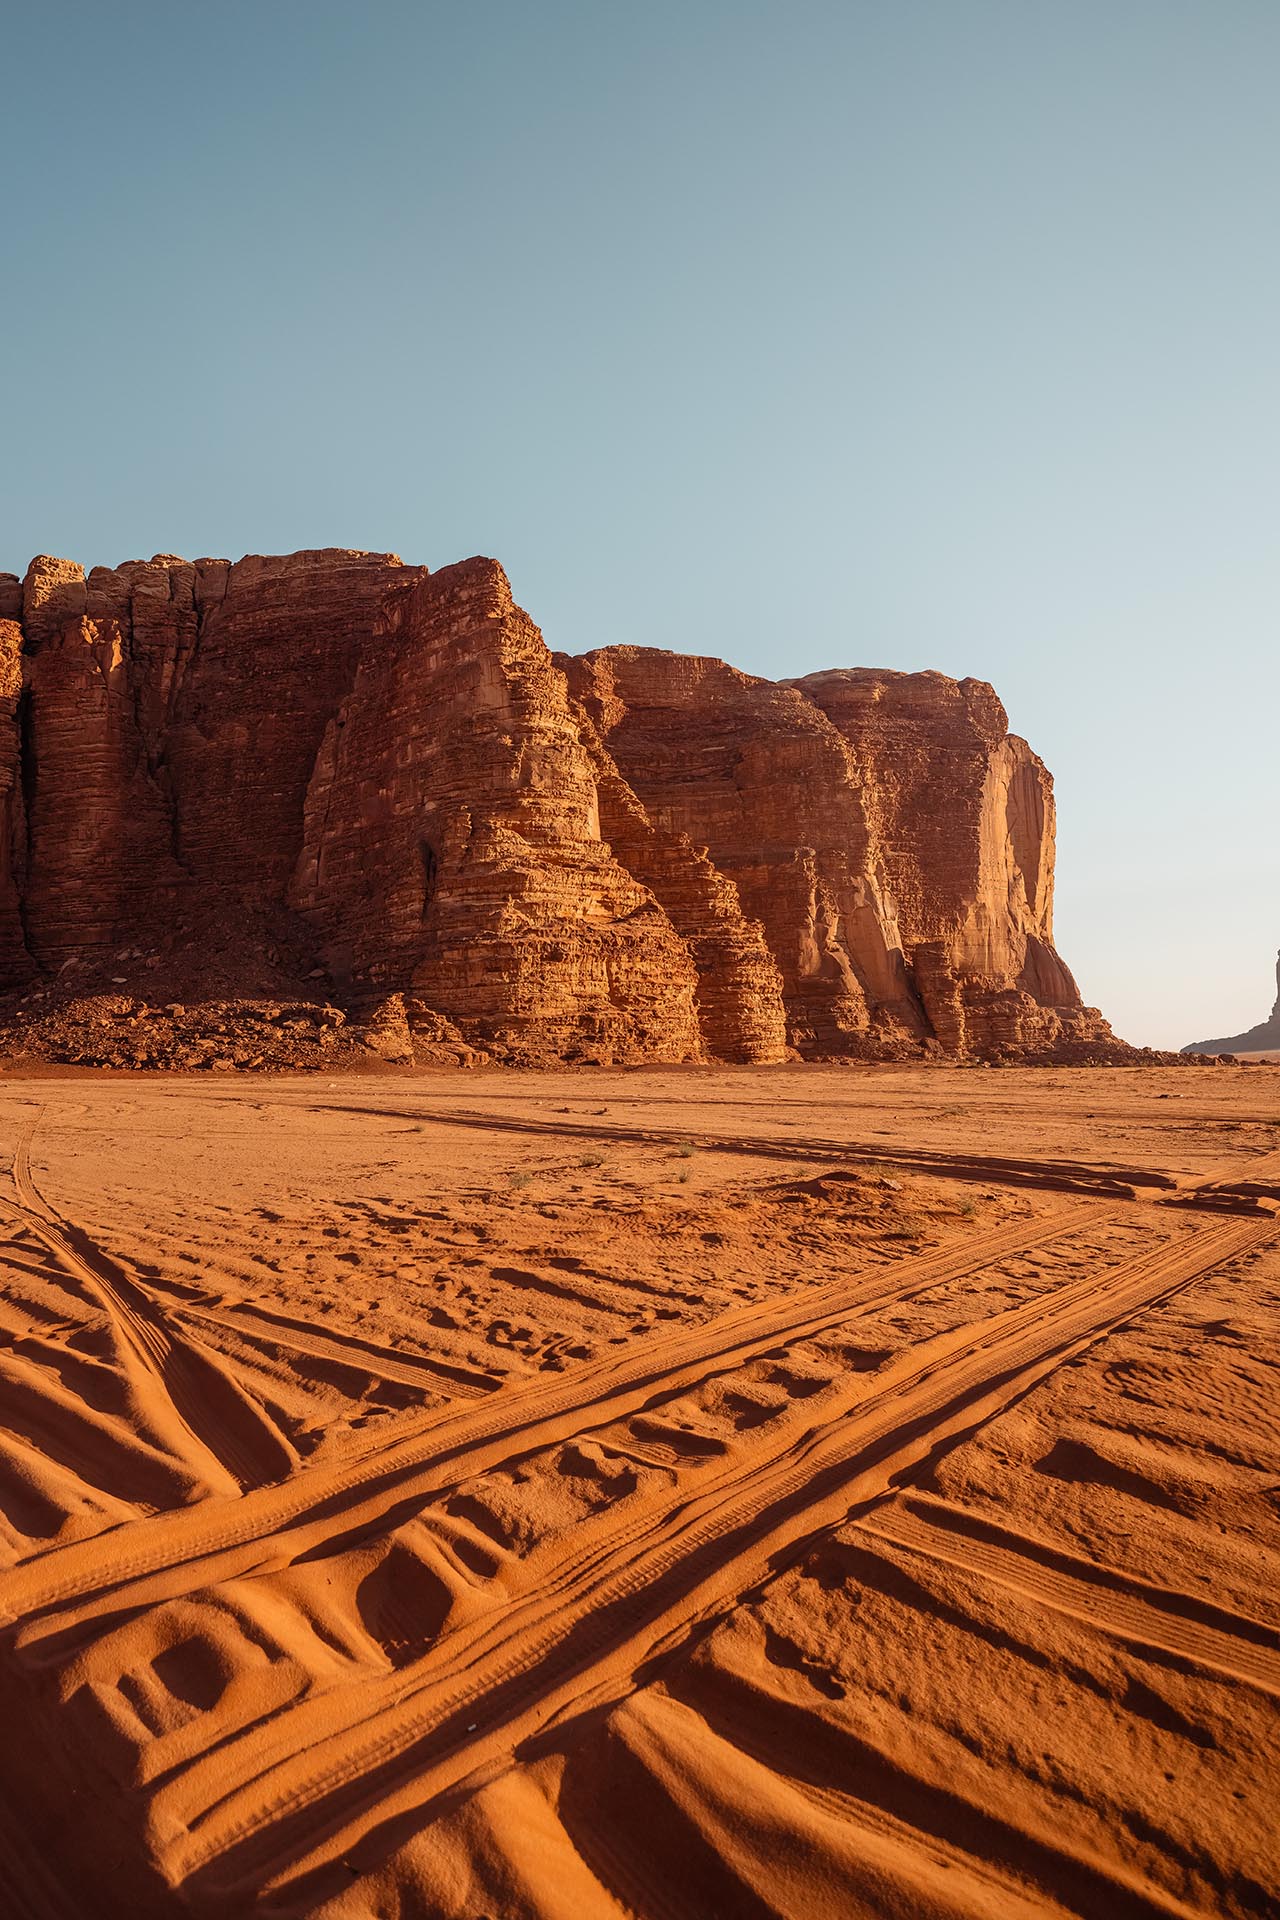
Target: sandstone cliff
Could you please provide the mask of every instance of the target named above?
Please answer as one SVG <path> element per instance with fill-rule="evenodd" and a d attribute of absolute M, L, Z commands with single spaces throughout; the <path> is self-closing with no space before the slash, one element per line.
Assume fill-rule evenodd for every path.
<path fill-rule="evenodd" d="M 425 1047 L 478 1048 L 506 1059 L 667 1060 L 954 1055 L 1108 1059 L 1125 1051 L 1080 997 L 1052 942 L 1053 804 L 1051 780 L 984 683 L 858 669 L 774 684 L 711 660 L 631 647 L 553 658 L 494 561 L 475 559 L 430 575 L 391 556 L 331 550 L 241 561 L 156 559 L 91 571 L 42 555 L 22 580 L 0 575 L 0 987 L 13 1021 L 46 1019 L 59 998 L 133 1008 L 110 1018 L 144 1022 L 167 994 L 185 1004 L 341 1001 L 379 1050 L 407 1059 Z"/>
<path fill-rule="evenodd" d="M 1105 1021 L 1087 1008 L 1052 943 L 1053 802 L 1051 777 L 1026 743 L 1008 734 L 1004 709 L 984 683 L 865 670 L 833 671 L 777 685 L 716 661 L 636 648 L 616 648 L 558 662 L 630 787 L 657 826 L 688 838 L 734 883 L 743 911 L 761 925 L 780 970 L 788 1038 L 803 1053 L 879 1056 L 932 1043 L 953 1054 L 1010 1052 L 1067 1057 L 1113 1046 Z"/>
<path fill-rule="evenodd" d="M 1277 996 L 1269 1018 L 1252 1029 L 1229 1038 L 1193 1043 L 1182 1050 L 1186 1054 L 1224 1054 L 1280 1051 L 1280 954 L 1276 966 Z"/>

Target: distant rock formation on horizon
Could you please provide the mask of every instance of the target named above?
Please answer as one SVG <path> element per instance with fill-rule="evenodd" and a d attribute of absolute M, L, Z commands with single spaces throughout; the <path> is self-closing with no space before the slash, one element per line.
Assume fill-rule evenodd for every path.
<path fill-rule="evenodd" d="M 1253 1053 L 1280 1050 L 1280 954 L 1278 954 L 1276 970 L 1277 986 L 1277 998 L 1268 1019 L 1244 1033 L 1228 1038 L 1193 1043 L 1182 1049 L 1183 1054 Z"/>
<path fill-rule="evenodd" d="M 142 985 L 148 1004 L 204 970 L 221 994 L 295 990 L 438 1036 L 444 1029 L 499 1059 L 652 1062 L 949 1056 L 1068 1061 L 1131 1057 L 1096 1010 L 1086 1008 L 1053 943 L 1054 804 L 1051 778 L 984 682 L 866 669 L 830 671 L 776 684 L 711 659 L 625 646 L 554 658 L 493 560 L 476 557 L 432 574 L 390 555 L 327 550 L 270 558 L 136 561 L 91 571 L 45 556 L 0 582 L 0 995 L 70 981 L 80 995 Z"/>

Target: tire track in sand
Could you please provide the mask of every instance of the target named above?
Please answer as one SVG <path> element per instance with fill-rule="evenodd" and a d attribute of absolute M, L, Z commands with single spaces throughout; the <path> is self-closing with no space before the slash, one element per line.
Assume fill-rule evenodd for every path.
<path fill-rule="evenodd" d="M 886 1273 L 842 1278 L 769 1303 L 736 1307 L 713 1321 L 685 1326 L 561 1374 L 510 1386 L 483 1401 L 429 1409 L 353 1466 L 304 1465 L 284 1484 L 134 1522 L 103 1537 L 54 1548 L 0 1578 L 0 1620 L 32 1619 L 54 1611 L 44 1630 L 51 1633 L 110 1609 L 142 1605 L 254 1569 L 267 1553 L 272 1560 L 310 1550 L 338 1531 L 376 1524 L 389 1505 L 413 1493 L 427 1493 L 511 1456 L 576 1435 L 639 1410 L 651 1399 L 694 1388 L 786 1342 L 816 1337 L 853 1319 L 1090 1228 L 1105 1230 L 1115 1217 L 1078 1200 L 1053 1213 L 975 1235 L 962 1246 L 904 1259 Z"/>
<path fill-rule="evenodd" d="M 43 1107 L 19 1136 L 10 1171 L 17 1202 L 0 1196 L 0 1212 L 35 1236 L 72 1280 L 86 1290 L 112 1321 L 121 1361 L 141 1416 L 177 1459 L 194 1471 L 214 1493 L 233 1494 L 285 1478 L 298 1464 L 298 1455 L 278 1428 L 203 1344 L 175 1332 L 151 1297 L 81 1230 L 63 1221 L 46 1203 L 33 1178 L 30 1163 L 31 1142 L 43 1113 Z"/>
<path fill-rule="evenodd" d="M 1061 1550 L 930 1495 L 914 1494 L 878 1509 L 858 1523 L 867 1534 L 913 1554 L 942 1562 L 976 1578 L 997 1583 L 1023 1598 L 1083 1623 L 1141 1651 L 1169 1655 L 1280 1697 L 1280 1630 L 1207 1601 Z"/>
<path fill-rule="evenodd" d="M 1178 1179 L 1162 1170 L 1070 1160 L 1032 1159 L 906 1147 L 892 1140 L 876 1145 L 798 1135 L 775 1136 L 627 1125 L 612 1121 L 602 1127 L 586 1121 L 499 1115 L 475 1109 L 434 1107 L 422 1113 L 332 1102 L 316 1102 L 317 1111 L 416 1119 L 437 1126 L 604 1144 L 676 1148 L 691 1145 L 708 1152 L 788 1161 L 812 1160 L 856 1166 L 890 1166 L 905 1173 L 1019 1188 L 1080 1193 L 1106 1199 L 1135 1198 L 1139 1189 L 1170 1193 L 1180 1188 Z"/>
<path fill-rule="evenodd" d="M 531 1553 L 501 1611 L 462 1624 L 409 1669 L 298 1705 L 222 1748 L 210 1765 L 196 1764 L 156 1794 L 153 1831 L 169 1835 L 166 1870 L 204 1898 L 281 1885 L 350 1850 L 373 1826 L 390 1828 L 448 1791 L 493 1775 L 523 1744 L 573 1715 L 613 1702 L 693 1628 L 734 1603 L 824 1529 L 847 1523 L 853 1508 L 875 1503 L 915 1468 L 1001 1412 L 1057 1367 L 1125 1321 L 1174 1295 L 1208 1270 L 1270 1238 L 1274 1226 L 1237 1223 L 1201 1228 L 1162 1248 L 932 1340 L 888 1370 L 874 1391 L 827 1408 L 820 1423 L 784 1422 L 781 1432 L 666 1500 L 641 1501 L 637 1512 L 577 1530 L 570 1552 Z"/>
<path fill-rule="evenodd" d="M 288 1316 L 254 1304 L 218 1304 L 176 1296 L 169 1313 L 178 1319 L 198 1319 L 255 1339 L 263 1345 L 286 1348 L 296 1353 L 373 1375 L 381 1380 L 435 1393 L 446 1389 L 451 1396 L 484 1397 L 502 1388 L 502 1377 L 427 1356 L 394 1351 L 353 1335 L 326 1335 Z"/>

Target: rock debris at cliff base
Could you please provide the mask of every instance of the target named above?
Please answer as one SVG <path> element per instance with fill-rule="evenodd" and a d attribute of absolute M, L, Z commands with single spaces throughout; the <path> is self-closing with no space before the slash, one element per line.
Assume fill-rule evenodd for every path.
<path fill-rule="evenodd" d="M 103 1065 L 323 1065 L 355 1046 L 395 1061 L 617 1064 L 946 1057 L 1102 1063 L 1136 1058 L 1081 996 L 1052 942 L 1054 807 L 1051 778 L 984 682 L 855 668 L 774 684 L 711 659 L 627 646 L 553 657 L 494 561 L 477 557 L 432 573 L 390 555 L 328 550 L 237 561 L 166 557 L 91 570 L 45 555 L 0 582 L 0 1044 L 8 1051 Z"/>

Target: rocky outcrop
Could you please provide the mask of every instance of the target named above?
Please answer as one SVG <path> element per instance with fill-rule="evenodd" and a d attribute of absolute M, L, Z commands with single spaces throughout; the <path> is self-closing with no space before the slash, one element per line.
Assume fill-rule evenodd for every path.
<path fill-rule="evenodd" d="M 651 1061 L 912 1057 L 924 1051 L 1029 1058 L 1112 1058 L 1124 1051 L 1081 999 L 1052 942 L 1053 804 L 1051 780 L 983 683 L 856 669 L 774 684 L 712 660 L 628 647 L 553 658 L 494 561 L 476 559 L 430 574 L 390 556 L 330 550 L 230 562 L 166 557 L 93 571 L 41 556 L 22 580 L 0 575 L 0 984 L 48 1028 L 58 992 L 144 1008 L 165 992 L 188 1013 L 193 1004 L 342 1002 L 369 1046 L 389 1060 L 431 1057 Z M 184 1025 L 164 1046 L 195 1046 Z"/>
<path fill-rule="evenodd" d="M 651 892 L 622 865 L 602 836 L 595 774 L 559 674 L 534 623 L 513 603 L 504 572 L 492 561 L 473 559 L 389 595 L 348 694 L 329 723 L 306 795 L 301 847 L 289 888 L 289 903 L 314 926 L 329 971 L 349 993 L 401 990 L 507 1053 L 601 1059 L 696 1059 L 704 1052 L 693 1001 L 696 974 L 690 954 Z"/>
<path fill-rule="evenodd" d="M 1277 996 L 1269 1018 L 1246 1032 L 1227 1038 L 1195 1043 L 1183 1049 L 1184 1054 L 1243 1054 L 1280 1051 L 1280 954 L 1276 966 Z"/>
<path fill-rule="evenodd" d="M 329 552 L 268 559 L 181 561 L 168 556 L 84 574 L 68 562 L 38 558 L 24 581 L 22 624 L 25 664 L 23 768 L 27 856 L 22 895 L 27 951 L 46 970 L 129 946 L 142 934 L 170 935 L 192 914 L 219 917 L 233 938 L 237 905 L 273 902 L 282 897 L 297 851 L 302 803 L 326 726 L 346 689 L 390 584 L 404 572 L 396 557 Z"/>
<path fill-rule="evenodd" d="M 0 981 L 9 986 L 28 980 L 36 970 L 26 944 L 22 907 L 26 874 L 27 828 L 24 803 L 19 713 L 23 687 L 22 628 L 17 618 L 0 616 Z"/>
<path fill-rule="evenodd" d="M 1052 779 L 1025 742 L 1008 734 L 1004 710 L 988 685 L 935 675 L 839 670 L 777 685 L 716 661 L 635 648 L 615 648 L 559 662 L 626 781 L 656 824 L 704 848 L 717 869 L 733 881 L 745 912 L 760 922 L 780 969 L 788 1037 L 800 1052 L 879 1056 L 935 1043 L 948 1053 L 1090 1056 L 1115 1048 L 1105 1021 L 1081 1003 L 1073 978 L 1052 947 L 1053 813 Z"/>

